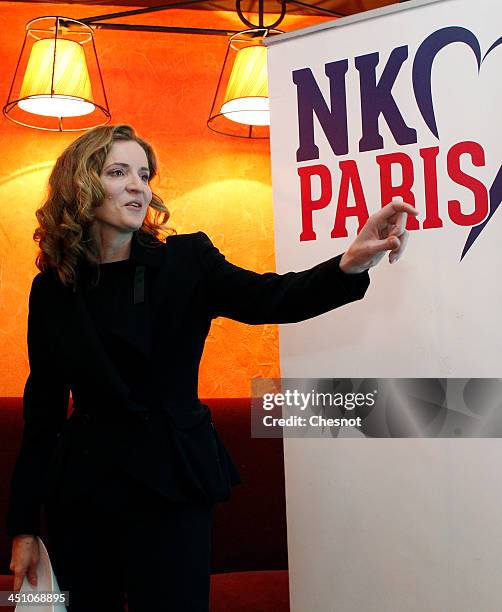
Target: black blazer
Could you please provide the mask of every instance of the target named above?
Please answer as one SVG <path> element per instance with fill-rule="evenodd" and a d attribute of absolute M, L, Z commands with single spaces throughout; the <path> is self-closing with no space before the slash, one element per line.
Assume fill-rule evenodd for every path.
<path fill-rule="evenodd" d="M 127 381 L 122 380 L 103 347 L 82 296 L 82 287 L 65 287 L 53 271 L 38 274 L 33 281 L 29 299 L 28 346 L 30 369 L 23 396 L 24 431 L 21 448 L 13 473 L 7 525 L 7 534 L 39 534 L 40 506 L 57 495 L 72 501 L 91 492 L 104 461 L 111 462 L 172 500 L 203 498 L 215 501 L 228 497 L 227 487 L 239 482 L 239 475 L 215 431 L 208 408 L 199 402 L 197 393 L 199 363 L 212 319 L 221 316 L 252 324 L 299 322 L 363 297 L 370 281 L 368 274 L 346 275 L 339 268 L 340 255 L 302 272 L 257 274 L 229 263 L 202 232 L 171 237 L 164 243 L 142 234 L 149 246 L 143 246 L 133 234 L 130 258 L 136 267 L 136 285 L 129 304 L 117 313 L 111 332 L 134 347 L 138 360 L 147 360 L 150 374 L 149 397 L 140 405 L 132 400 Z M 67 418 L 70 389 L 76 410 Z M 152 328 L 151 343 L 145 343 L 148 328 Z"/>

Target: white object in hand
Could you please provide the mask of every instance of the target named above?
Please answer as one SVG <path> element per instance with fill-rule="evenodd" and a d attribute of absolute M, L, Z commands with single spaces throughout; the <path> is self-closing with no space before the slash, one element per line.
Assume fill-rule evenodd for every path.
<path fill-rule="evenodd" d="M 25 575 L 19 593 L 27 595 L 34 594 L 44 591 L 48 591 L 54 594 L 60 594 L 59 586 L 55 575 L 52 568 L 47 550 L 41 539 L 37 536 L 40 554 L 40 558 L 37 570 L 37 585 L 32 585 Z M 38 605 L 28 605 L 20 603 L 15 607 L 15 612 L 67 612 L 66 606 L 62 603 L 56 603 L 41 603 Z M 26 600 L 30 601 L 29 596 Z"/>
<path fill-rule="evenodd" d="M 400 258 L 406 246 L 409 236 L 408 232 L 405 231 L 406 222 L 408 217 L 404 214 L 400 215 L 400 220 L 399 231 L 395 235 L 400 238 L 401 246 L 398 254 L 390 254 L 389 261 L 391 264 L 397 262 Z M 401 204 L 405 202 L 401 196 L 397 196 L 392 199 L 391 203 Z"/>
<path fill-rule="evenodd" d="M 408 216 L 403 214 L 400 218 L 400 222 L 399 233 L 396 233 L 396 236 L 400 236 L 404 233 L 407 217 Z M 404 203 L 403 197 L 397 196 L 391 200 L 391 203 L 401 204 Z"/>

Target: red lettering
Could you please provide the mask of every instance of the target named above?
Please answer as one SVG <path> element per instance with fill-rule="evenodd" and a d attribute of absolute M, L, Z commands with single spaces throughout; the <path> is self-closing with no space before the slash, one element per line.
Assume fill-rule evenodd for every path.
<path fill-rule="evenodd" d="M 396 196 L 401 197 L 405 202 L 415 206 L 415 198 L 411 189 L 414 182 L 414 173 L 412 160 L 406 153 L 399 152 L 376 156 L 376 160 L 379 165 L 380 175 L 381 205 L 386 205 Z M 392 164 L 398 164 L 401 166 L 402 180 L 400 185 L 392 185 Z M 415 216 L 408 215 L 406 230 L 414 230 L 419 229 L 419 223 Z"/>
<path fill-rule="evenodd" d="M 347 218 L 351 216 L 357 216 L 359 223 L 357 233 L 359 233 L 369 217 L 361 181 L 356 162 L 353 159 L 339 162 L 341 173 L 340 186 L 334 226 L 331 233 L 331 238 L 348 237 L 346 225 Z M 355 201 L 355 206 L 348 207 L 348 193 L 351 185 Z"/>
<path fill-rule="evenodd" d="M 300 241 L 316 240 L 316 234 L 313 229 L 313 211 L 325 208 L 330 202 L 332 198 L 332 183 L 330 170 L 324 165 L 315 165 L 298 168 L 298 175 L 300 176 L 301 192 L 302 226 L 302 231 L 300 235 Z M 321 193 L 319 199 L 315 200 L 312 197 L 312 176 L 319 176 L 321 183 Z"/>
<path fill-rule="evenodd" d="M 448 174 L 454 182 L 469 189 L 474 194 L 474 211 L 469 214 L 464 214 L 461 209 L 461 204 L 459 200 L 448 200 L 448 212 L 451 220 L 458 225 L 463 226 L 470 226 L 477 225 L 485 219 L 489 210 L 488 191 L 482 182 L 461 170 L 460 165 L 460 157 L 464 154 L 469 154 L 473 165 L 477 167 L 484 166 L 485 162 L 484 150 L 480 144 L 470 141 L 465 141 L 453 145 L 449 151 L 447 157 L 447 168 Z"/>
<path fill-rule="evenodd" d="M 419 223 L 415 217 L 408 216 L 406 228 L 410 230 L 443 228 L 444 224 L 440 209 L 446 201 L 449 220 L 459 226 L 477 226 L 489 216 L 489 196 L 488 189 L 481 180 L 466 172 L 461 166 L 476 168 L 485 167 L 485 153 L 481 144 L 473 141 L 463 141 L 451 146 L 446 156 L 446 168 L 442 170 L 441 180 L 447 175 L 453 183 L 467 189 L 468 193 L 462 200 L 452 199 L 447 201 L 447 192 L 439 203 L 438 168 L 439 146 L 425 147 L 419 150 L 424 182 L 424 202 L 425 210 L 423 223 Z M 339 161 L 340 177 L 333 186 L 332 170 L 327 165 L 319 164 L 302 167 L 297 170 L 300 180 L 302 225 L 300 241 L 316 240 L 313 222 L 314 211 L 325 209 L 332 203 L 336 206 L 331 238 L 348 238 L 347 222 L 349 218 L 356 217 L 358 222 L 357 234 L 361 231 L 369 216 L 364 190 L 356 160 Z M 386 205 L 394 198 L 399 197 L 416 207 L 416 199 L 413 192 L 414 182 L 414 169 L 412 157 L 402 151 L 375 156 L 379 169 L 381 207 Z M 339 189 L 334 201 L 334 190 Z M 473 204 L 469 205 L 468 199 L 473 199 Z M 463 159 L 464 154 L 469 156 L 468 160 Z M 469 208 L 469 213 L 461 209 Z"/>
<path fill-rule="evenodd" d="M 438 207 L 437 168 L 436 160 L 439 152 L 439 147 L 430 147 L 428 148 L 420 149 L 419 153 L 423 160 L 425 198 L 426 216 L 423 223 L 423 229 L 439 228 L 443 227 L 443 222 L 439 216 Z"/>

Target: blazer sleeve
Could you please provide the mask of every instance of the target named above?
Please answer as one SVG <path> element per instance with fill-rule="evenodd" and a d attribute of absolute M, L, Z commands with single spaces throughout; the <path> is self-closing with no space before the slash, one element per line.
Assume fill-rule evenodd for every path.
<path fill-rule="evenodd" d="M 42 503 L 44 477 L 61 428 L 67 417 L 70 387 L 66 381 L 57 354 L 56 340 L 48 331 L 46 318 L 43 313 L 49 306 L 48 297 L 42 274 L 38 274 L 33 281 L 29 298 L 28 330 L 27 337 L 30 372 L 25 385 L 23 397 L 23 408 L 24 426 L 20 451 L 14 469 L 10 489 L 10 498 L 7 516 L 7 534 L 11 536 L 22 534 L 40 535 L 40 511 Z"/>
<path fill-rule="evenodd" d="M 369 275 L 367 271 L 359 274 L 349 275 L 341 271 L 339 266 L 341 254 L 304 271 L 279 274 L 270 272 L 261 274 L 241 268 L 227 261 L 204 233 L 198 232 L 200 264 L 204 272 L 204 292 L 209 303 L 212 318 L 222 316 L 250 324 L 281 323 L 292 323 L 311 318 L 343 305 L 363 298 L 369 284 Z"/>

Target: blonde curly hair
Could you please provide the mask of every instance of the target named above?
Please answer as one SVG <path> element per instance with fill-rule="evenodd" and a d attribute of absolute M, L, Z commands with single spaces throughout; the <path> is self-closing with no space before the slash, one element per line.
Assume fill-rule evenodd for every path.
<path fill-rule="evenodd" d="M 70 144 L 57 159 L 48 181 L 48 194 L 43 204 L 37 209 L 36 216 L 39 224 L 32 237 L 38 244 L 40 250 L 36 258 L 36 266 L 42 272 L 53 268 L 63 284 L 76 286 L 78 261 L 83 260 L 98 269 L 99 257 L 96 245 L 89 230 L 94 218 L 94 209 L 102 204 L 105 197 L 105 193 L 100 176 L 106 157 L 115 141 L 135 141 L 143 148 L 146 154 L 150 171 L 149 184 L 156 175 L 158 166 L 154 150 L 148 143 L 139 137 L 130 125 L 107 125 L 90 130 Z M 166 225 L 170 215 L 162 199 L 153 192 L 142 227 L 138 232 L 139 241 L 143 232 L 161 240 L 176 231 Z"/>

